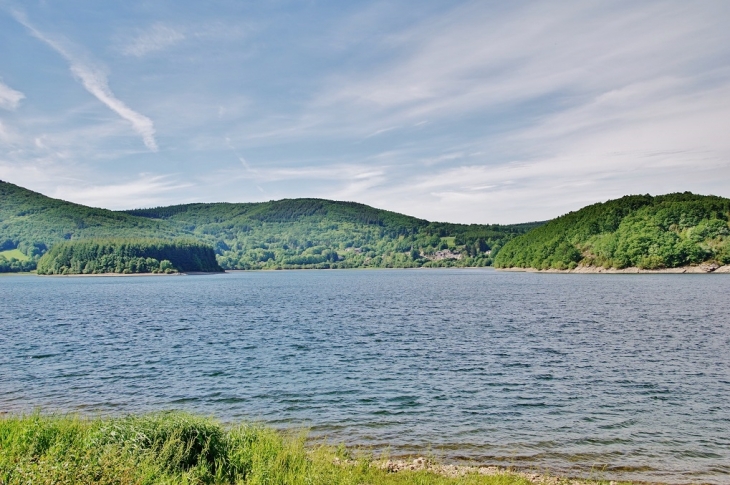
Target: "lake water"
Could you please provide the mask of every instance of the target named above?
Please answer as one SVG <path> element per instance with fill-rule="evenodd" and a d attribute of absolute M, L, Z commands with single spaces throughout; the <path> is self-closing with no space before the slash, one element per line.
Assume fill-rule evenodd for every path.
<path fill-rule="evenodd" d="M 0 411 L 17 412 L 34 409 L 116 414 L 163 409 L 183 409 L 216 416 L 225 421 L 260 420 L 278 427 L 310 427 L 312 436 L 380 450 L 390 445 L 392 455 L 430 453 L 443 460 L 522 467 L 586 477 L 685 483 L 691 482 L 730 483 L 730 275 L 586 275 L 503 273 L 487 269 L 435 270 L 361 270 L 257 272 L 185 277 L 63 278 L 12 276 L 0 277 Z"/>

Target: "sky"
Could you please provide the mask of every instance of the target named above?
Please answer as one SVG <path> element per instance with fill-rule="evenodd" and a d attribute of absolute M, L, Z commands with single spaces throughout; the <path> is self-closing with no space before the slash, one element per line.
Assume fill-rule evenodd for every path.
<path fill-rule="evenodd" d="M 631 194 L 685 192 L 730 196 L 730 1 L 712 1 L 425 1 L 134 1 L 127 2 L 0 0 L 0 178 L 44 194 L 96 207 L 125 209 L 195 202 L 253 202 L 302 197 L 355 201 L 431 220 L 467 223 L 514 223 L 549 219 L 590 204 Z"/>

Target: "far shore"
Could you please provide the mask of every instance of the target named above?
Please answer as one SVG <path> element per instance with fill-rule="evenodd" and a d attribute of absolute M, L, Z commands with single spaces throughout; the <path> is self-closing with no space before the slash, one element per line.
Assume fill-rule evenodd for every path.
<path fill-rule="evenodd" d="M 474 269 L 508 272 L 548 273 L 557 274 L 730 274 L 730 264 L 722 266 L 704 263 L 699 265 L 657 269 L 644 269 L 636 267 L 629 267 L 620 269 L 591 266 L 579 266 L 573 269 L 560 270 L 552 268 L 546 269 L 512 267 L 508 268 L 496 268 L 492 266 L 482 267 L 465 266 L 461 267 L 424 267 L 402 268 L 339 268 L 330 270 L 391 270 L 395 269 L 406 270 Z M 246 270 L 232 269 L 219 272 L 186 272 L 164 273 L 110 273 L 88 274 L 68 274 L 38 275 L 35 271 L 27 272 L 0 273 L 1 276 L 18 275 L 52 277 L 80 278 L 97 277 L 105 278 L 112 277 L 150 277 L 161 276 L 214 275 L 227 273 L 281 271 L 320 271 L 325 270 L 318 268 L 267 268 L 263 269 Z"/>
<path fill-rule="evenodd" d="M 516 267 L 508 268 L 496 268 L 497 271 L 514 272 L 555 273 L 596 274 L 730 274 L 730 265 L 725 265 L 721 266 L 714 264 L 703 264 L 693 266 L 686 266 L 674 268 L 650 269 L 644 269 L 636 267 L 630 267 L 621 269 L 592 266 L 579 266 L 573 269 L 560 270 L 558 269 L 552 269 L 520 268 Z"/>

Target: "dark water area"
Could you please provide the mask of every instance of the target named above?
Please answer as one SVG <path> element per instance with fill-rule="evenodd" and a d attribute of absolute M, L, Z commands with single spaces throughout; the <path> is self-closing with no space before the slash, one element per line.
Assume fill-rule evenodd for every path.
<path fill-rule="evenodd" d="M 730 275 L 588 275 L 501 273 L 490 270 L 385 270 L 256 272 L 206 276 L 98 278 L 48 278 L 20 276 L 0 277 L 0 412 L 26 412 L 40 406 L 44 411 L 118 414 L 179 408 L 217 417 L 224 421 L 259 420 L 277 427 L 311 427 L 311 435 L 350 445 L 365 445 L 378 452 L 390 446 L 390 455 L 431 453 L 443 461 L 503 465 L 574 476 L 679 483 L 730 483 Z"/>

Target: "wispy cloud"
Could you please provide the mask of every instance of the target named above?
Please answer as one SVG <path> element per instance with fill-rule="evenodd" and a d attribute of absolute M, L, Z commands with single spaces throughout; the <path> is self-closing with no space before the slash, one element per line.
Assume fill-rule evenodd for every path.
<path fill-rule="evenodd" d="M 4 145 L 13 145 L 19 141 L 18 135 L 11 130 L 3 123 L 3 120 L 0 120 L 0 142 Z"/>
<path fill-rule="evenodd" d="M 714 30 L 697 35 L 705 28 L 713 10 L 718 10 L 716 18 L 721 18 L 723 7 L 699 9 L 683 4 L 644 3 L 633 8 L 607 8 L 605 3 L 565 2 L 558 8 L 539 3 L 529 3 L 518 8 L 510 8 L 496 14 L 480 2 L 473 2 L 455 9 L 438 19 L 418 25 L 373 48 L 392 50 L 397 60 L 384 68 L 355 73 L 352 77 L 334 76 L 316 102 L 315 107 L 343 106 L 365 115 L 377 114 L 395 124 L 408 119 L 415 121 L 433 113 L 441 119 L 533 100 L 546 96 L 572 96 L 612 90 L 623 85 L 695 67 L 703 72 L 702 65 L 716 54 L 725 50 Z"/>
<path fill-rule="evenodd" d="M 115 209 L 125 209 L 157 206 L 169 201 L 168 195 L 170 192 L 181 191 L 191 186 L 191 183 L 181 183 L 166 175 L 158 175 L 146 173 L 140 173 L 135 180 L 114 184 L 91 184 L 79 183 L 58 185 L 52 196 L 95 207 L 101 207 Z"/>
<path fill-rule="evenodd" d="M 285 180 L 316 180 L 359 181 L 377 178 L 383 175 L 382 170 L 369 166 L 343 164 L 331 166 L 306 166 L 287 168 L 273 168 L 258 172 L 264 181 L 271 182 Z"/>
<path fill-rule="evenodd" d="M 29 30 L 32 35 L 45 43 L 58 53 L 69 63 L 69 67 L 74 76 L 80 81 L 86 90 L 118 115 L 130 123 L 135 131 L 142 136 L 143 141 L 149 150 L 157 152 L 158 148 L 155 138 L 155 129 L 152 120 L 128 107 L 125 103 L 116 97 L 109 87 L 106 73 L 92 62 L 84 59 L 82 56 L 75 54 L 67 43 L 43 33 L 33 26 L 22 12 L 14 11 L 12 13 L 15 19 Z"/>
<path fill-rule="evenodd" d="M 423 217 L 437 217 L 449 220 L 515 222 L 523 218 L 548 218 L 576 208 L 576 203 L 587 203 L 632 192 L 684 190 L 728 192 L 712 180 L 729 180 L 730 143 L 723 129 L 730 115 L 730 69 L 728 62 L 730 35 L 719 19 L 726 18 L 728 8 L 723 4 L 706 4 L 699 9 L 680 2 L 631 4 L 564 2 L 559 8 L 535 2 L 495 10 L 473 1 L 373 44 L 373 50 L 389 50 L 389 60 L 378 68 L 334 73 L 290 132 L 284 125 L 275 133 L 281 143 L 298 136 L 355 138 L 381 133 L 372 127 L 412 125 L 426 118 L 441 131 L 433 138 L 405 131 L 381 146 L 402 149 L 394 165 L 410 165 L 414 170 L 388 173 L 384 184 L 367 187 L 356 195 L 362 200 L 377 201 Z M 464 203 L 472 203 L 473 211 L 463 212 Z"/>
<path fill-rule="evenodd" d="M 160 51 L 179 43 L 185 39 L 185 35 L 180 31 L 162 23 L 157 22 L 145 30 L 139 31 L 135 37 L 123 45 L 120 49 L 123 54 L 131 56 L 141 57 L 156 51 Z"/>
<path fill-rule="evenodd" d="M 395 126 L 391 127 L 379 129 L 365 136 L 365 138 L 371 138 L 379 135 L 385 133 L 398 129 L 399 127 Z"/>
<path fill-rule="evenodd" d="M 22 92 L 15 90 L 0 81 L 0 107 L 9 110 L 15 110 L 20 102 L 25 96 Z"/>
<path fill-rule="evenodd" d="M 730 196 L 730 138 L 726 134 L 730 111 L 730 32 L 726 25 L 730 9 L 728 1 L 691 4 L 678 0 L 563 2 L 426 2 L 417 10 L 396 2 L 369 2 L 332 9 L 315 1 L 304 7 L 229 2 L 212 11 L 184 1 L 175 11 L 134 0 L 131 8 L 115 6 L 96 12 L 97 28 L 88 30 L 72 7 L 24 6 L 35 28 L 21 15 L 19 21 L 46 44 L 28 38 L 28 58 L 39 58 L 47 43 L 68 61 L 75 78 L 97 98 L 82 104 L 72 97 L 41 106 L 42 96 L 68 79 L 65 69 L 29 64 L 13 72 L 12 85 L 23 90 L 28 99 L 7 98 L 3 107 L 13 106 L 0 123 L 0 158 L 19 167 L 35 166 L 48 173 L 47 159 L 77 176 L 84 181 L 60 182 L 71 197 L 78 187 L 94 203 L 103 204 L 104 180 L 130 180 L 154 158 L 158 172 L 179 174 L 163 181 L 195 180 L 189 190 L 168 190 L 145 179 L 135 184 L 164 195 L 154 200 L 243 200 L 306 196 L 354 200 L 431 219 L 470 222 L 514 222 L 552 217 L 592 202 L 634 193 L 686 190 Z M 49 18 L 74 31 L 97 59 L 103 59 L 116 75 L 108 82 L 106 71 L 46 25 Z M 166 135 L 166 156 L 151 156 L 140 143 L 132 147 L 118 135 L 130 123 L 154 150 L 156 127 Z M 117 207 L 126 193 L 132 207 L 142 196 L 125 183 L 108 188 Z M 109 89 L 109 82 L 124 86 L 124 100 L 154 114 L 155 123 L 121 103 Z M 98 120 L 99 100 L 120 115 Z M 105 56 L 112 32 L 116 55 Z"/>

